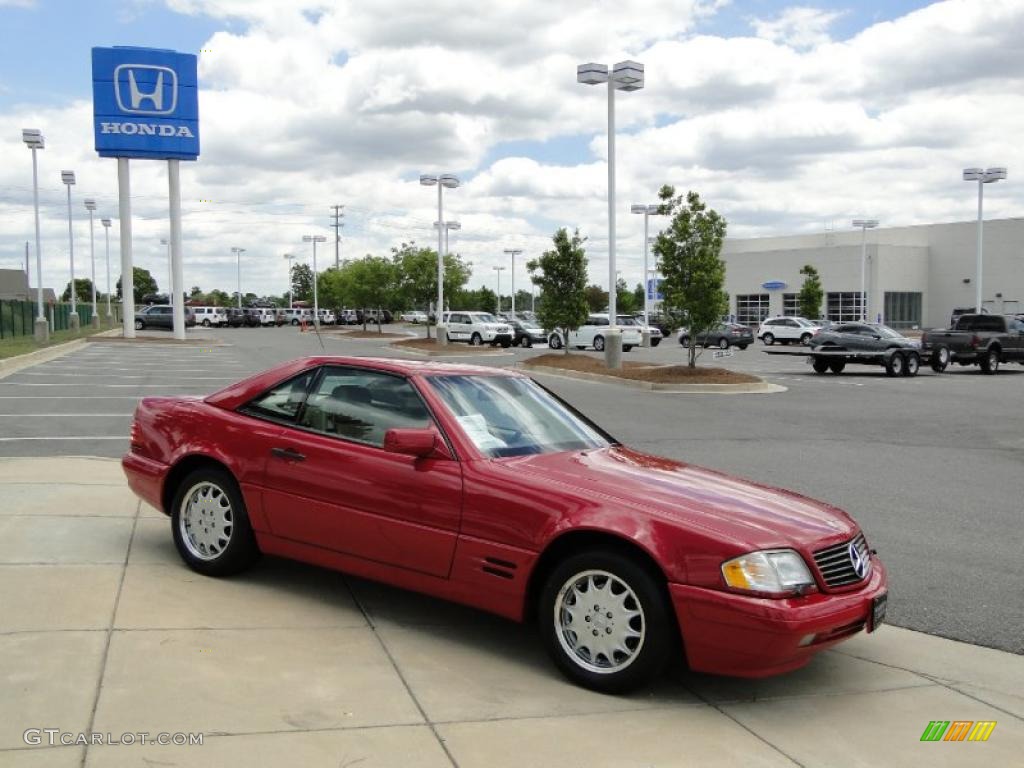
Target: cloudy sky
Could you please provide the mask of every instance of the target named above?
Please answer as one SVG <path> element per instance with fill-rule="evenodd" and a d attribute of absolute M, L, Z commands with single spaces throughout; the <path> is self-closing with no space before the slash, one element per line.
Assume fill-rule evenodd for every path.
<path fill-rule="evenodd" d="M 243 247 L 243 291 L 280 294 L 286 287 L 286 251 L 310 259 L 302 234 L 329 236 L 318 260 L 321 269 L 333 261 L 330 205 L 345 204 L 342 257 L 384 252 L 401 241 L 435 243 L 436 194 L 417 183 L 420 172 L 457 172 L 464 185 L 446 195 L 445 217 L 463 223 L 450 246 L 474 263 L 473 285 L 492 285 L 505 247 L 538 254 L 558 226 L 579 226 L 587 236 L 592 278 L 604 284 L 607 273 L 605 90 L 575 83 L 576 64 L 634 59 L 646 66 L 646 89 L 617 96 L 618 266 L 631 285 L 641 279 L 642 217 L 628 215 L 630 202 L 652 202 L 661 183 L 696 190 L 727 219 L 733 238 L 845 228 L 856 215 L 876 216 L 889 225 L 972 219 L 976 191 L 959 178 L 963 166 L 1007 165 L 1010 178 L 986 194 L 986 216 L 1020 216 L 1024 186 L 1014 180 L 1024 171 L 1024 0 L 837 0 L 799 5 L 773 0 L 601 0 L 584 3 L 555 0 L 333 0 L 0 0 L 0 232 L 0 267 L 18 267 L 32 232 L 30 155 L 19 139 L 22 127 L 39 127 L 48 139 L 40 158 L 44 285 L 66 284 L 68 241 L 62 168 L 78 172 L 74 196 L 76 274 L 88 277 L 89 230 L 81 199 L 90 195 L 116 224 L 116 163 L 93 152 L 90 47 L 137 44 L 199 53 L 202 156 L 182 166 L 186 286 L 235 288 L 234 246 Z M 166 285 L 167 186 L 165 162 L 132 161 L 135 261 Z M 526 286 L 525 256 L 516 266 L 517 285 Z M 102 229 L 97 222 L 97 255 L 102 263 Z"/>

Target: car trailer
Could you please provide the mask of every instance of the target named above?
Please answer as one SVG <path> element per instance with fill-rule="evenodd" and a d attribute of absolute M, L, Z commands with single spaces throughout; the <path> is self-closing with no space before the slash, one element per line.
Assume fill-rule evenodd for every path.
<path fill-rule="evenodd" d="M 924 353 L 917 349 L 893 348 L 882 351 L 852 351 L 841 349 L 828 349 L 823 348 L 816 350 L 786 350 L 766 349 L 762 351 L 770 355 L 785 355 L 805 357 L 816 373 L 824 374 L 830 371 L 834 374 L 840 374 L 848 364 L 857 364 L 883 366 L 888 376 L 916 376 L 922 363 L 929 364 L 935 372 L 942 372 L 948 363 L 948 359 L 944 361 L 937 355 L 933 357 L 930 353 Z"/>

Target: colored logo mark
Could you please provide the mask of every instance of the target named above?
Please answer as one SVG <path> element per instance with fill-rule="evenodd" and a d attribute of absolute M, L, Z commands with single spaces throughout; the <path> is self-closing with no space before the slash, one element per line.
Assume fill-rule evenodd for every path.
<path fill-rule="evenodd" d="M 983 742 L 988 740 L 996 725 L 996 721 L 929 721 L 919 741 L 944 741 L 951 742 L 974 741 Z"/>

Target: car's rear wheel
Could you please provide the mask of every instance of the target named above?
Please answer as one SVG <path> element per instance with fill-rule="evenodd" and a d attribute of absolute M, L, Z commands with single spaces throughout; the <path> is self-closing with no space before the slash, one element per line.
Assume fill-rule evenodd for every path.
<path fill-rule="evenodd" d="M 718 343 L 718 347 L 723 350 L 727 350 L 729 347 L 729 343 L 727 338 L 721 337 Z"/>
<path fill-rule="evenodd" d="M 774 344 L 775 338 L 772 333 L 766 333 L 762 338 L 764 344 L 769 346 Z"/>
<path fill-rule="evenodd" d="M 800 341 L 801 345 L 807 346 L 812 338 L 812 334 L 808 333 L 803 333 L 800 337 Z"/>
<path fill-rule="evenodd" d="M 624 345 L 623 347 L 623 351 L 625 352 L 629 352 L 633 349 L 635 345 Z"/>
<path fill-rule="evenodd" d="M 679 340 L 681 346 L 688 347 L 689 345 L 689 337 L 687 336 L 681 336 L 680 335 Z"/>
<path fill-rule="evenodd" d="M 935 348 L 932 353 L 930 364 L 933 371 L 940 373 L 946 369 L 950 361 L 950 354 L 947 347 L 941 346 Z"/>
<path fill-rule="evenodd" d="M 482 336 L 478 333 L 473 333 L 470 340 L 470 345 L 474 346 L 478 346 L 482 345 Z"/>
<path fill-rule="evenodd" d="M 532 339 L 528 336 L 524 336 L 521 340 L 520 344 L 524 348 L 528 348 L 532 347 Z"/>
<path fill-rule="evenodd" d="M 746 344 L 741 344 L 737 346 L 741 351 L 746 349 L 748 345 Z"/>
<path fill-rule="evenodd" d="M 549 348 L 557 350 L 562 348 L 562 342 L 560 337 L 556 334 L 552 334 L 549 338 L 548 343 Z"/>
<path fill-rule="evenodd" d="M 998 370 L 1000 362 L 1000 356 L 998 350 L 993 349 L 985 352 L 980 361 L 980 366 L 983 373 L 988 374 L 995 374 Z"/>
<path fill-rule="evenodd" d="M 140 320 L 135 320 L 134 324 L 135 330 L 142 330 L 146 327 L 145 326 L 144 322 Z"/>
<path fill-rule="evenodd" d="M 605 341 L 603 336 L 596 336 L 593 341 L 593 346 L 596 351 L 600 352 L 604 350 L 605 346 Z"/>
<path fill-rule="evenodd" d="M 211 324 L 210 320 L 207 318 L 203 320 L 202 325 L 208 328 L 212 325 Z"/>
<path fill-rule="evenodd" d="M 653 348 L 658 346 L 661 342 L 661 338 L 652 338 L 650 341 L 650 346 Z"/>
<path fill-rule="evenodd" d="M 575 683 L 604 693 L 621 693 L 646 684 L 664 668 L 674 645 L 673 622 L 664 592 L 655 576 L 635 560 L 617 552 L 597 550 L 572 556 L 555 567 L 544 584 L 539 603 L 539 623 L 548 652 L 560 670 Z"/>
<path fill-rule="evenodd" d="M 178 486 L 172 504 L 172 527 L 174 542 L 183 560 L 195 571 L 210 576 L 225 576 L 239 572 L 251 566 L 258 558 L 260 553 L 248 519 L 244 501 L 234 478 L 225 470 L 210 467 L 198 469 L 188 474 Z"/>

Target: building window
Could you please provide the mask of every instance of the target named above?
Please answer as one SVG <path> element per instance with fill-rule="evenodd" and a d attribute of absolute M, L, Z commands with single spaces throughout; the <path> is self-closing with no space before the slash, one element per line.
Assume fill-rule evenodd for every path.
<path fill-rule="evenodd" d="M 922 294 L 918 292 L 885 292 L 884 299 L 884 322 L 892 328 L 907 328 L 920 327 L 922 320 Z"/>
<path fill-rule="evenodd" d="M 860 320 L 862 316 L 863 299 L 861 292 L 829 292 L 826 297 L 827 303 L 827 318 L 833 322 L 850 322 Z"/>
<path fill-rule="evenodd" d="M 795 293 L 783 293 L 783 316 L 799 316 L 799 303 L 798 298 L 799 294 Z"/>
<path fill-rule="evenodd" d="M 769 293 L 736 295 L 736 322 L 743 325 L 758 326 L 769 314 Z"/>

